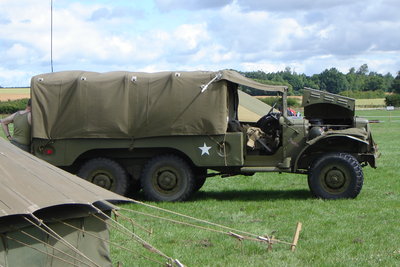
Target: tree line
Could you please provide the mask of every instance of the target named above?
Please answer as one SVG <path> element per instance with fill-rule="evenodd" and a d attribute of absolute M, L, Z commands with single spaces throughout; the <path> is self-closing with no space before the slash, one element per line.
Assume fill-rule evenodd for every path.
<path fill-rule="evenodd" d="M 327 69 L 320 73 L 309 76 L 305 74 L 299 74 L 294 71 L 292 71 L 290 67 L 286 67 L 285 70 L 273 73 L 266 73 L 262 71 L 240 72 L 245 76 L 266 84 L 277 85 L 284 85 L 289 87 L 289 95 L 301 95 L 303 87 L 318 89 L 337 94 L 341 94 L 358 98 L 369 98 L 384 97 L 386 92 L 400 93 L 400 70 L 395 78 L 390 72 L 384 75 L 376 72 L 370 72 L 367 64 L 364 64 L 357 69 L 353 67 L 345 74 L 334 68 Z M 253 95 L 263 95 L 265 92 L 248 88 L 243 90 Z"/>

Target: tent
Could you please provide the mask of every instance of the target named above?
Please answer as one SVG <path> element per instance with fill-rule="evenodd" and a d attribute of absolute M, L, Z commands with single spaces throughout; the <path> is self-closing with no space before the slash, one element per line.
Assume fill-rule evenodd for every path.
<path fill-rule="evenodd" d="M 116 208 L 112 203 L 122 201 L 128 201 L 128 199 L 101 188 L 63 171 L 23 151 L 0 138 L 0 266 L 112 266 L 109 251 L 109 231 L 107 222 L 110 211 Z"/>
<path fill-rule="evenodd" d="M 271 106 L 248 94 L 244 92 L 239 90 L 238 93 L 239 98 L 238 117 L 239 121 L 246 122 L 257 122 L 260 118 L 268 113 L 271 108 Z"/>

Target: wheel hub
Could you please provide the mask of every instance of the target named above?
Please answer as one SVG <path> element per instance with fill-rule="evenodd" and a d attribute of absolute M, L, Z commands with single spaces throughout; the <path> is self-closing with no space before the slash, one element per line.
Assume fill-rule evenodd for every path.
<path fill-rule="evenodd" d="M 337 189 L 343 186 L 345 182 L 345 176 L 340 170 L 336 169 L 331 169 L 326 173 L 325 180 L 326 184 L 329 188 L 336 189 Z"/>
<path fill-rule="evenodd" d="M 158 174 L 158 176 L 157 181 L 160 188 L 164 190 L 171 190 L 176 187 L 177 183 L 177 177 L 173 172 L 169 171 L 163 171 Z"/>
<path fill-rule="evenodd" d="M 107 175 L 103 173 L 99 173 L 101 174 L 97 174 L 93 177 L 92 182 L 93 183 L 97 185 L 106 189 L 110 189 L 112 184 L 112 179 Z"/>

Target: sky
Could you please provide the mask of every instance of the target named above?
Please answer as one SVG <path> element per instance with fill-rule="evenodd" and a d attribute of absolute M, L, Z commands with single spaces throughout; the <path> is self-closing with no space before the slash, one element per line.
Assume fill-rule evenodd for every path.
<path fill-rule="evenodd" d="M 272 72 L 281 71 L 288 67 L 295 72 L 310 75 L 320 73 L 326 69 L 336 68 L 345 74 L 352 67 L 358 68 L 363 64 L 368 64 L 369 70 L 383 74 L 390 72 L 395 76 L 400 69 L 400 0 L 282 0 L 277 1 L 259 0 L 70 0 L 53 0 L 53 71 L 80 70 L 103 72 L 119 70 L 148 72 L 234 69 L 241 71 L 257 71 Z M 51 72 L 51 0 L 0 0 L 0 86 L 7 87 L 29 86 L 31 76 Z"/>

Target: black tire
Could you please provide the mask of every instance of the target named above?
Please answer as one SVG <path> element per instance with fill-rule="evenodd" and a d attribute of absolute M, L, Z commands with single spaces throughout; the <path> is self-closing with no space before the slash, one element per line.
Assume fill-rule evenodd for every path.
<path fill-rule="evenodd" d="M 199 169 L 194 172 L 195 179 L 194 184 L 195 182 L 194 188 L 194 192 L 196 192 L 200 190 L 205 183 L 207 178 L 207 169 Z"/>
<path fill-rule="evenodd" d="M 121 195 L 125 195 L 129 187 L 129 180 L 128 175 L 125 170 L 120 164 L 113 160 L 106 158 L 95 158 L 90 160 L 83 164 L 77 174 L 80 177 L 92 183 Z"/>
<path fill-rule="evenodd" d="M 308 184 L 312 194 L 316 197 L 326 199 L 331 199 L 354 198 L 360 193 L 363 183 L 363 172 L 360 164 L 352 155 L 344 153 L 331 153 L 323 156 L 315 161 L 311 166 L 308 177 Z"/>
<path fill-rule="evenodd" d="M 142 172 L 141 181 L 143 192 L 146 198 L 153 201 L 183 201 L 189 198 L 193 193 L 195 184 L 193 172 L 189 165 L 182 159 L 174 155 L 162 155 L 153 158 L 147 162 Z"/>
<path fill-rule="evenodd" d="M 141 186 L 140 181 L 139 179 L 132 179 L 134 178 L 130 176 L 130 180 L 129 193 L 134 194 L 140 191 L 141 190 Z"/>

